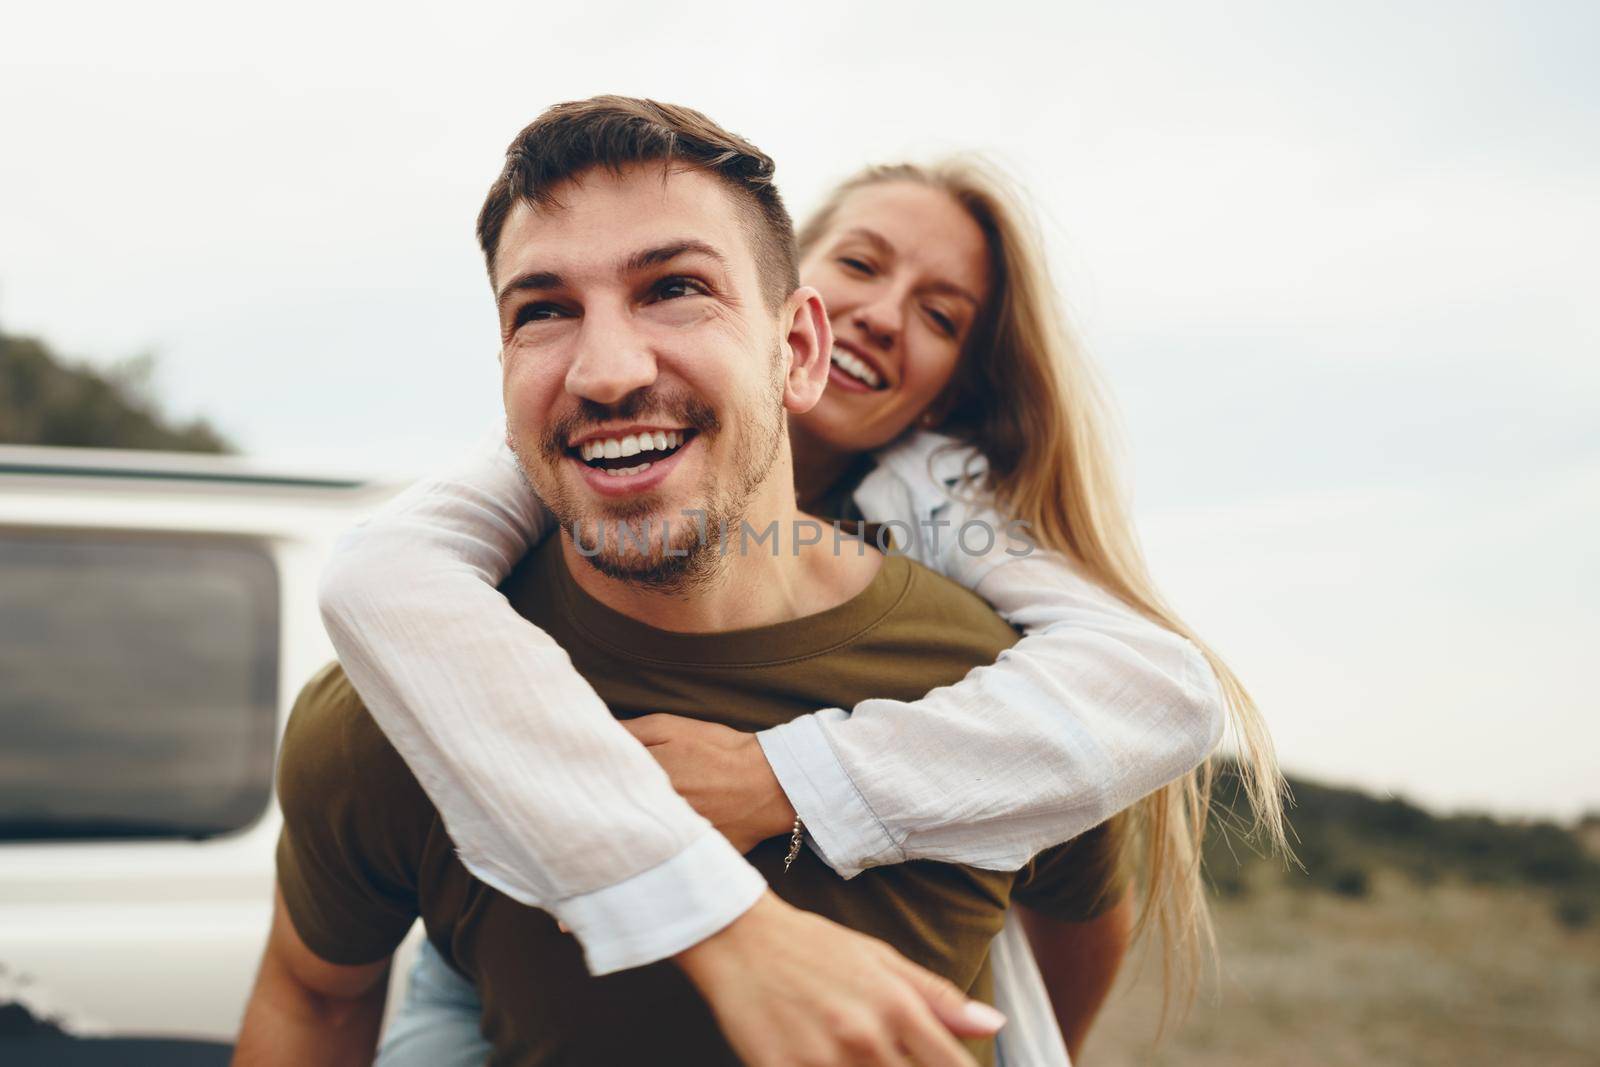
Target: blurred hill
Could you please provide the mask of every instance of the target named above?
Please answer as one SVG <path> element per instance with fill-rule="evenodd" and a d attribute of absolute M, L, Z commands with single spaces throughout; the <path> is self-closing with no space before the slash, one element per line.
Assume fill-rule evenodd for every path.
<path fill-rule="evenodd" d="M 90 367 L 70 364 L 40 340 L 0 332 L 0 443 L 221 453 L 234 451 L 231 445 L 203 419 L 177 425 L 163 415 L 148 388 L 154 365 L 153 357 L 145 356 L 124 363 L 104 374 Z"/>
<path fill-rule="evenodd" d="M 1206 868 L 1214 891 L 1224 897 L 1243 896 L 1275 875 L 1290 891 L 1324 891 L 1355 900 L 1368 896 L 1375 876 L 1390 872 L 1423 889 L 1447 880 L 1526 892 L 1547 903 L 1558 921 L 1575 928 L 1589 925 L 1600 912 L 1600 860 L 1590 843 L 1600 819 L 1591 815 L 1572 829 L 1548 821 L 1506 822 L 1481 814 L 1439 816 L 1399 798 L 1380 798 L 1355 790 L 1291 778 L 1292 805 L 1289 817 L 1303 871 L 1268 862 L 1242 843 L 1238 832 L 1245 809 L 1237 776 L 1228 770 L 1218 777 L 1212 826 L 1206 841 Z"/>
<path fill-rule="evenodd" d="M 1218 813 L 1206 843 L 1206 865 L 1219 941 L 1218 965 L 1186 1018 L 1155 1040 L 1162 1014 L 1161 967 L 1154 953 L 1134 954 L 1088 1041 L 1078 1067 L 1141 1065 L 1228 1067 L 1539 1064 L 1548 1067 L 1600 1065 L 1600 933 L 1600 864 L 1593 847 L 1600 821 L 1591 815 L 1573 829 L 1546 822 L 1507 822 L 1480 815 L 1437 816 L 1405 801 L 1296 780 L 1290 817 L 1304 871 L 1262 858 L 1240 842 L 1237 778 L 1225 773 L 1217 788 Z"/>

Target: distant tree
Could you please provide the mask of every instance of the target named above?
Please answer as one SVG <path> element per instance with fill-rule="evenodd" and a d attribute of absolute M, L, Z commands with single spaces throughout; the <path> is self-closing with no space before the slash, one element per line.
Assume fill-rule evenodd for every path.
<path fill-rule="evenodd" d="M 0 333 L 0 443 L 223 453 L 234 449 L 204 418 L 178 425 L 168 420 L 148 391 L 154 358 L 145 356 L 130 360 L 105 373 L 83 365 L 71 365 L 37 339 Z"/>
<path fill-rule="evenodd" d="M 1571 828 L 1546 821 L 1503 820 L 1482 814 L 1437 815 L 1397 797 L 1376 797 L 1359 790 L 1331 786 L 1302 779 L 1291 779 L 1293 841 L 1303 869 L 1272 863 L 1282 880 L 1295 889 L 1328 891 L 1352 899 L 1372 895 L 1376 871 L 1395 871 L 1426 887 L 1447 880 L 1549 894 L 1561 922 L 1572 929 L 1587 926 L 1600 911 L 1600 823 L 1592 814 Z M 1237 767 L 1225 762 L 1215 784 L 1212 821 L 1204 842 L 1205 870 L 1219 895 L 1247 896 L 1254 881 L 1246 870 L 1266 862 L 1238 832 L 1244 810 Z"/>

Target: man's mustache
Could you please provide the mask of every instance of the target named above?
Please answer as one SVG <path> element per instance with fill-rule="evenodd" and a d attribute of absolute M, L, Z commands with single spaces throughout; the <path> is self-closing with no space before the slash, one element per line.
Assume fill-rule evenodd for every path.
<path fill-rule="evenodd" d="M 631 393 L 615 404 L 604 404 L 586 399 L 579 399 L 577 409 L 554 419 L 542 439 L 541 447 L 549 459 L 558 459 L 567 453 L 567 442 L 577 435 L 605 423 L 630 422 L 660 422 L 712 435 L 720 431 L 721 423 L 712 407 L 699 397 L 683 392 L 667 392 L 646 388 Z"/>

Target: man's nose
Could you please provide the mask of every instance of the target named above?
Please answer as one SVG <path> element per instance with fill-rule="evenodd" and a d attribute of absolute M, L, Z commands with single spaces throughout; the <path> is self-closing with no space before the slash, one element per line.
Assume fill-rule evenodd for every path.
<path fill-rule="evenodd" d="M 604 317 L 591 315 L 584 319 L 577 345 L 577 350 L 565 378 L 565 388 L 569 394 L 601 404 L 614 404 L 635 391 L 653 384 L 657 376 L 657 365 L 652 349 L 623 322 L 607 321 Z"/>

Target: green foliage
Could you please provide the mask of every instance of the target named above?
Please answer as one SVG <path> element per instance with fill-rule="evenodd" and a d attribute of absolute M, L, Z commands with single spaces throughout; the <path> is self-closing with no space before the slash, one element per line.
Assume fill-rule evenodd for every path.
<path fill-rule="evenodd" d="M 1353 898 L 1364 898 L 1370 893 L 1370 875 L 1364 867 L 1344 867 L 1334 871 L 1329 881 L 1329 888 L 1338 895 Z"/>
<path fill-rule="evenodd" d="M 233 449 L 204 419 L 177 426 L 167 420 L 147 391 L 154 360 L 147 356 L 128 362 L 109 373 L 67 364 L 40 340 L 0 333 L 0 443 L 220 453 Z"/>
<path fill-rule="evenodd" d="M 1548 822 L 1504 822 L 1482 814 L 1437 816 L 1400 798 L 1377 798 L 1357 790 L 1336 788 L 1302 780 L 1291 780 L 1293 844 L 1304 870 L 1275 866 L 1289 886 L 1361 899 L 1370 893 L 1372 875 L 1379 870 L 1397 871 L 1424 887 L 1450 877 L 1471 883 L 1548 892 L 1558 919 L 1571 928 L 1585 926 L 1600 908 L 1600 860 L 1585 847 L 1582 834 L 1589 826 L 1570 829 Z M 1214 815 L 1205 846 L 1205 865 L 1214 888 L 1233 897 L 1248 891 L 1252 869 L 1266 864 L 1226 828 L 1241 825 L 1239 814 L 1245 810 L 1238 777 L 1230 768 L 1219 775 L 1214 795 Z"/>
<path fill-rule="evenodd" d="M 1556 905 L 1556 917 L 1562 924 L 1570 929 L 1582 929 L 1592 922 L 1596 908 L 1595 900 L 1575 897 L 1563 897 Z"/>

